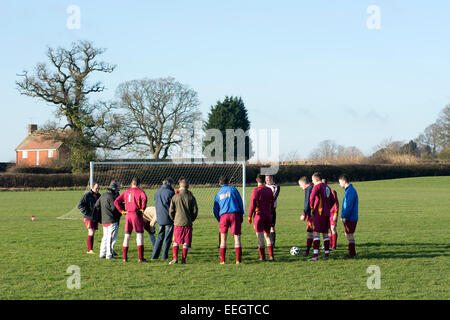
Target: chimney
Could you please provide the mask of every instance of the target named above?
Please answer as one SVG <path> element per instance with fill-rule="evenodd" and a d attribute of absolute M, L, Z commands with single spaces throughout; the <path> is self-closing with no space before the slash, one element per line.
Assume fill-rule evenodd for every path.
<path fill-rule="evenodd" d="M 36 131 L 38 127 L 37 126 L 36 124 L 29 124 L 28 127 L 28 135 L 30 135 L 35 131 Z"/>

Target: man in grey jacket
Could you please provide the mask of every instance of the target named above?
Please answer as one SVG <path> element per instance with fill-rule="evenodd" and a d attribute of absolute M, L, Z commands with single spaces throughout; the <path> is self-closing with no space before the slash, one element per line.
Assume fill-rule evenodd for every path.
<path fill-rule="evenodd" d="M 162 186 L 155 194 L 155 204 L 157 220 L 157 223 L 159 227 L 159 232 L 154 247 L 153 245 L 152 259 L 158 259 L 162 248 L 162 260 L 168 260 L 168 253 L 170 246 L 172 242 L 173 232 L 173 222 L 169 216 L 169 209 L 171 200 L 175 193 L 173 188 L 174 182 L 172 178 L 166 178 L 163 182 Z"/>
<path fill-rule="evenodd" d="M 114 204 L 115 199 L 119 196 L 120 187 L 119 183 L 113 181 L 108 188 L 107 192 L 102 194 L 95 204 L 95 209 L 100 211 L 100 220 L 102 224 L 103 228 L 103 236 L 101 244 L 99 258 L 114 259 L 114 247 L 117 237 L 119 226 L 119 222 L 121 214 L 117 209 Z"/>

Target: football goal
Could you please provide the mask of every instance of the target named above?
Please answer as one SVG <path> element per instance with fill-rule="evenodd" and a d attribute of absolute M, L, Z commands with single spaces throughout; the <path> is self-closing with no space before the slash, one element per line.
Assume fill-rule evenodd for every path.
<path fill-rule="evenodd" d="M 105 192 L 111 181 L 114 180 L 120 182 L 122 191 L 129 187 L 133 177 L 139 177 L 141 181 L 141 188 L 145 190 L 148 198 L 148 206 L 154 206 L 154 194 L 161 186 L 164 179 L 169 177 L 173 179 L 178 187 L 177 183 L 179 178 L 184 177 L 190 182 L 190 188 L 197 200 L 199 210 L 199 214 L 206 213 L 212 213 L 213 208 L 214 198 L 219 189 L 219 179 L 222 175 L 228 177 L 230 184 L 238 189 L 242 196 L 244 209 L 245 207 L 245 188 L 246 166 L 245 162 L 130 162 L 122 162 L 107 161 L 103 162 L 90 162 L 90 180 L 86 191 L 89 190 L 89 184 L 98 183 L 100 187 L 100 192 Z M 58 219 L 82 219 L 76 203 L 74 208 Z"/>

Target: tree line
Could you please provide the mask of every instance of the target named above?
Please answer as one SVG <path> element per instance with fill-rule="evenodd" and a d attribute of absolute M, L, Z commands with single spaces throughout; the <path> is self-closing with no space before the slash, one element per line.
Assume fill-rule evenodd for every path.
<path fill-rule="evenodd" d="M 390 139 L 385 139 L 381 143 L 374 147 L 374 151 L 371 155 L 365 156 L 361 150 L 354 146 L 347 147 L 340 145 L 333 140 L 326 140 L 319 142 L 309 155 L 305 162 L 326 164 L 410 164 L 424 161 L 450 160 L 450 103 L 441 110 L 435 122 L 426 127 L 422 133 L 417 137 L 408 141 L 397 141 Z M 284 162 L 300 162 L 296 151 L 284 155 Z"/>

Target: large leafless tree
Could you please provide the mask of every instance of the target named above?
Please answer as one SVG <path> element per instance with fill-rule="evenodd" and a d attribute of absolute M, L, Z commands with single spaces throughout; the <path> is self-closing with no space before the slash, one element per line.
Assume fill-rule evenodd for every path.
<path fill-rule="evenodd" d="M 150 153 L 154 159 L 166 159 L 170 154 L 171 147 L 181 144 L 182 140 L 189 137 L 179 135 L 184 129 L 191 137 L 194 130 L 194 122 L 201 119 L 201 114 L 198 108 L 199 104 L 198 95 L 194 90 L 170 77 L 165 78 L 135 80 L 122 83 L 117 90 L 117 95 L 120 101 L 120 106 L 125 111 L 128 127 L 134 132 L 135 138 L 131 150 L 141 155 L 146 155 Z"/>
<path fill-rule="evenodd" d="M 94 156 L 96 148 L 104 148 L 114 150 L 118 150 L 132 142 L 132 137 L 128 132 L 123 130 L 123 119 L 112 111 L 118 108 L 114 103 L 102 102 L 89 102 L 89 95 L 104 91 L 106 87 L 99 81 L 89 81 L 95 73 L 112 73 L 116 66 L 97 60 L 99 56 L 104 53 L 105 49 L 94 47 L 90 41 L 81 41 L 72 44 L 70 48 L 48 48 L 46 54 L 49 63 L 38 63 L 33 73 L 26 71 L 19 75 L 21 79 L 15 83 L 20 94 L 35 98 L 55 107 L 55 113 L 57 118 L 65 120 L 62 130 L 55 131 L 55 138 L 64 140 L 71 149 L 72 160 L 75 171 L 86 169 L 87 164 Z"/>

